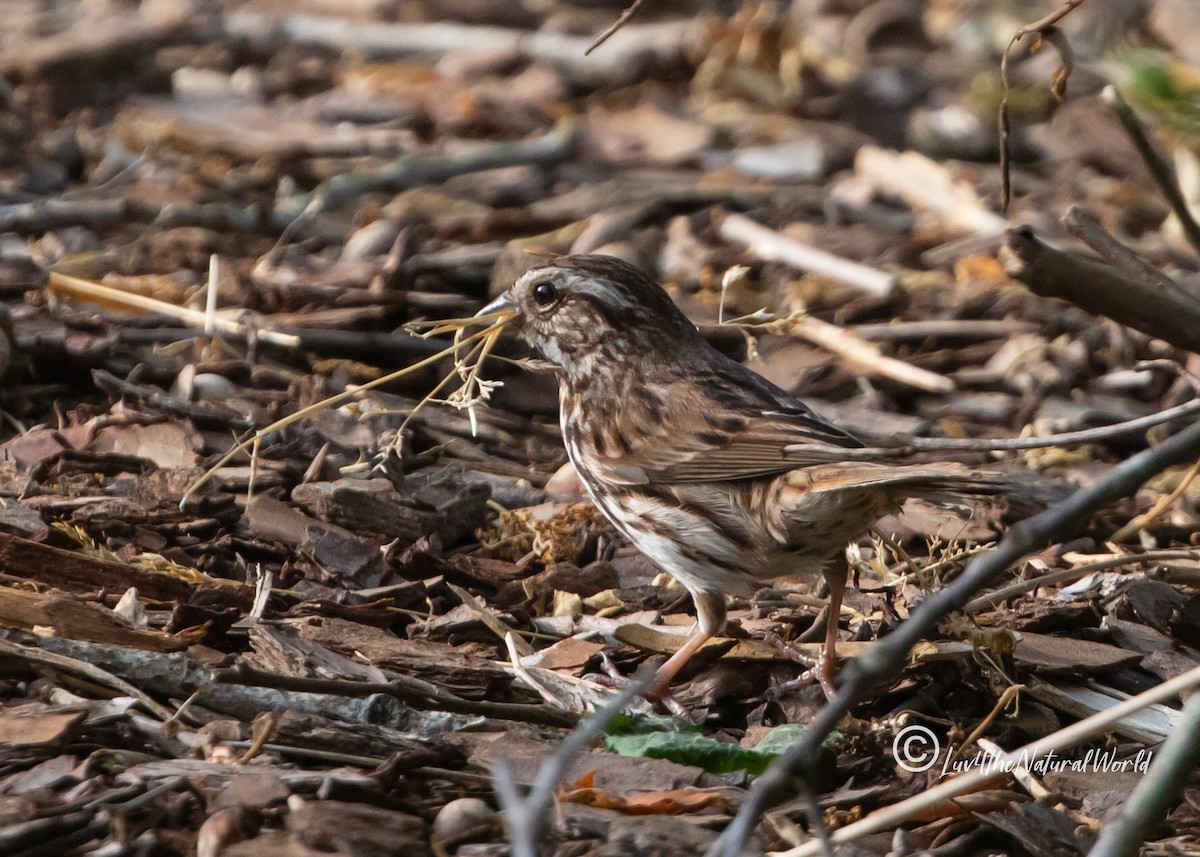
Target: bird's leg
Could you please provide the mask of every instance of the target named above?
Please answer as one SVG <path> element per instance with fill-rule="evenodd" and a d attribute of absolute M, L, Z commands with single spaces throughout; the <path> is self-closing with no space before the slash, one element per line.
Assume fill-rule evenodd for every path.
<path fill-rule="evenodd" d="M 702 632 L 697 625 L 681 647 L 665 662 L 659 667 L 653 680 L 647 689 L 646 696 L 651 699 L 662 699 L 669 695 L 669 686 L 676 674 L 687 662 L 713 635 Z"/>
<path fill-rule="evenodd" d="M 837 663 L 836 647 L 840 612 L 849 572 L 847 560 L 844 552 L 839 552 L 833 563 L 824 572 L 824 576 L 830 592 L 825 639 L 816 668 L 817 678 L 826 694 L 827 698 L 832 699 L 836 692 L 833 681 L 837 671 Z"/>
<path fill-rule="evenodd" d="M 816 680 L 821 686 L 827 697 L 831 700 L 836 692 L 834 681 L 837 672 L 836 648 L 840 611 L 849 571 L 844 552 L 838 554 L 827 568 L 822 572 L 829 590 L 829 602 L 825 612 L 825 628 L 824 641 L 820 653 L 815 659 L 799 652 L 774 635 L 768 635 L 767 640 L 792 659 L 810 668 L 794 680 L 789 681 L 772 689 L 771 695 L 778 696 Z"/>
<path fill-rule="evenodd" d="M 693 597 L 697 611 L 697 623 L 692 633 L 684 643 L 658 670 L 655 678 L 649 687 L 646 694 L 651 700 L 666 698 L 669 694 L 669 685 L 677 673 L 698 650 L 721 629 L 724 624 L 726 613 L 725 596 L 721 593 L 694 592 Z"/>

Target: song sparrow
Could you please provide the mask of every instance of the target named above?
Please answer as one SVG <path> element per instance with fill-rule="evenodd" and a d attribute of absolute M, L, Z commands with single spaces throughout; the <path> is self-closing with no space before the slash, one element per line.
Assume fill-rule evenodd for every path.
<path fill-rule="evenodd" d="M 846 576 L 844 547 L 907 497 L 994 491 L 991 477 L 948 465 L 892 465 L 845 461 L 846 450 L 863 444 L 788 393 L 711 347 L 658 284 L 636 267 L 610 256 L 566 256 L 531 269 L 479 314 L 511 311 L 516 329 L 557 371 L 560 381 L 560 419 L 566 449 L 590 498 L 616 527 L 655 565 L 673 575 L 693 596 L 698 624 L 687 641 L 659 670 L 652 691 L 662 693 L 685 662 L 725 624 L 727 595 L 749 595 L 766 580 L 785 575 L 824 573 L 830 588 L 829 616 L 818 678 L 831 694 L 837 622 Z"/>

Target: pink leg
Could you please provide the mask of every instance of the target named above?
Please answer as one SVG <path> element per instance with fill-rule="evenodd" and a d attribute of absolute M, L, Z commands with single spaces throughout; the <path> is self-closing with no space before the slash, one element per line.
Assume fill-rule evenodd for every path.
<path fill-rule="evenodd" d="M 694 631 L 685 642 L 658 670 L 655 678 L 647 691 L 647 697 L 653 699 L 667 696 L 669 685 L 679 671 L 705 643 L 721 630 L 725 620 L 726 608 L 724 595 L 719 593 L 693 592 L 693 597 L 697 610 L 697 625 Z"/>
<path fill-rule="evenodd" d="M 697 629 L 674 654 L 664 663 L 660 666 L 653 681 L 646 691 L 647 698 L 655 699 L 662 698 L 668 694 L 669 685 L 677 673 L 687 662 L 713 635 L 704 633 Z"/>
<path fill-rule="evenodd" d="M 816 669 L 817 677 L 828 698 L 832 699 L 836 692 L 833 681 L 837 674 L 836 649 L 839 616 L 848 577 L 848 569 L 844 554 L 840 554 L 833 564 L 823 573 L 830 591 L 825 639 Z"/>
<path fill-rule="evenodd" d="M 825 632 L 820 654 L 815 658 L 801 653 L 773 634 L 768 634 L 765 640 L 778 648 L 782 653 L 809 668 L 797 678 L 777 686 L 770 691 L 771 695 L 778 696 L 800 687 L 806 686 L 815 680 L 820 684 L 827 697 L 831 700 L 836 692 L 834 681 L 837 672 L 836 651 L 839 615 L 848 576 L 848 569 L 844 555 L 840 555 L 823 573 L 829 588 L 829 602 L 825 614 Z"/>

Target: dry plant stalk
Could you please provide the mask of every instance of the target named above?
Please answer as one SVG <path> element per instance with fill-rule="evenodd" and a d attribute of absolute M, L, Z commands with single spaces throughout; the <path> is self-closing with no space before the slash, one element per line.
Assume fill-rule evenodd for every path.
<path fill-rule="evenodd" d="M 191 485 L 185 493 L 180 504 L 183 508 L 198 490 L 210 481 L 217 471 L 240 453 L 258 445 L 266 437 L 324 409 L 341 405 L 370 390 L 396 380 L 435 363 L 446 357 L 451 357 L 455 364 L 451 374 L 414 407 L 414 413 L 431 400 L 434 393 L 442 388 L 450 377 L 458 376 L 463 379 L 462 393 L 451 394 L 452 403 L 468 409 L 485 400 L 496 384 L 478 378 L 478 367 L 499 336 L 504 326 L 512 316 L 512 312 L 498 312 L 476 318 L 452 319 L 427 323 L 431 327 L 423 335 L 428 336 L 455 330 L 455 340 L 449 347 L 404 368 L 354 387 L 300 409 L 260 429 L 237 443 Z M 460 351 L 463 345 L 482 341 L 480 346 L 469 351 L 466 358 Z M 463 336 L 466 329 L 481 324 L 487 325 L 484 330 Z M 467 358 L 475 354 L 475 363 L 467 364 Z M 476 427 L 472 413 L 472 430 Z"/>
<path fill-rule="evenodd" d="M 145 571 L 165 574 L 194 585 L 241 585 L 236 581 L 212 577 L 199 570 L 173 562 L 160 554 L 148 552 L 141 552 L 127 561 L 119 555 L 95 541 L 82 527 L 68 522 L 56 521 L 50 525 L 77 545 L 83 554 L 102 561 L 131 566 Z"/>
<path fill-rule="evenodd" d="M 1002 55 L 1000 69 L 1002 97 L 999 109 L 998 121 L 1000 136 L 1001 210 L 1007 212 L 1011 199 L 1011 168 L 1009 142 L 1011 128 L 1009 109 L 1010 85 L 1008 75 L 1008 64 L 1012 50 L 1024 37 L 1033 34 L 1039 38 L 1033 49 L 1039 50 L 1045 42 L 1053 45 L 1059 53 L 1061 64 L 1052 77 L 1050 89 L 1056 100 L 1061 103 L 1065 100 L 1067 83 L 1074 66 L 1074 56 L 1068 41 L 1057 25 L 1064 18 L 1082 4 L 1085 0 L 1064 0 L 1063 6 L 1038 20 L 1018 28 L 1011 38 Z"/>
<path fill-rule="evenodd" d="M 406 328 L 414 333 L 426 328 L 423 332 L 416 334 L 424 338 L 453 331 L 454 371 L 421 400 L 406 420 L 405 425 L 419 409 L 430 402 L 439 402 L 468 412 L 473 437 L 477 432 L 476 407 L 487 403 L 491 393 L 503 383 L 480 378 L 481 367 L 493 349 L 507 323 L 516 314 L 511 310 L 502 310 L 485 316 L 409 323 Z M 435 399 L 436 394 L 456 375 L 461 380 L 461 384 L 444 399 Z M 469 337 L 464 336 L 467 329 L 482 323 L 490 323 L 485 330 Z M 458 350 L 461 345 L 477 339 L 476 345 L 463 356 Z"/>
<path fill-rule="evenodd" d="M 1170 492 L 1162 497 L 1146 512 L 1132 519 L 1113 534 L 1110 539 L 1115 542 L 1121 542 L 1143 529 L 1160 516 L 1178 499 L 1185 493 L 1200 472 L 1200 460 L 1197 460 L 1188 470 L 1175 488 Z"/>
<path fill-rule="evenodd" d="M 46 290 L 48 295 L 63 297 L 112 309 L 136 313 L 156 313 L 176 320 L 188 326 L 200 329 L 211 335 L 212 330 L 243 336 L 250 332 L 247 325 L 220 315 L 190 309 L 171 303 L 54 271 L 50 271 Z M 298 336 L 267 329 L 253 331 L 261 340 L 281 347 L 298 348 L 302 344 Z"/>

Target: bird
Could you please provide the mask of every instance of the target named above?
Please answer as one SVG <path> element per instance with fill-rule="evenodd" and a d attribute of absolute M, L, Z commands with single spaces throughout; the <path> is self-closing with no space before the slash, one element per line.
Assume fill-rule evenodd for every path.
<path fill-rule="evenodd" d="M 954 464 L 893 464 L 860 460 L 854 454 L 864 443 L 778 386 L 712 347 L 654 278 L 626 261 L 601 254 L 555 257 L 528 270 L 476 315 L 510 325 L 556 372 L 559 383 L 560 426 L 566 451 L 589 498 L 614 527 L 659 569 L 672 575 L 692 596 L 697 620 L 685 642 L 658 670 L 646 696 L 662 699 L 679 670 L 726 624 L 727 596 L 749 596 L 776 577 L 796 575 L 825 579 L 830 593 L 823 647 L 812 672 L 828 696 L 835 694 L 837 621 L 847 580 L 846 546 L 908 498 L 985 494 L 1000 490 L 996 476 Z"/>

